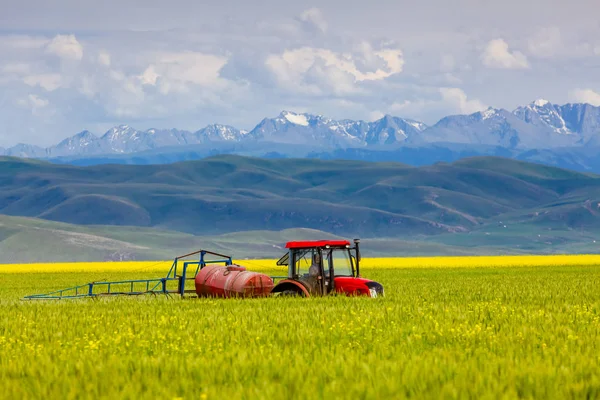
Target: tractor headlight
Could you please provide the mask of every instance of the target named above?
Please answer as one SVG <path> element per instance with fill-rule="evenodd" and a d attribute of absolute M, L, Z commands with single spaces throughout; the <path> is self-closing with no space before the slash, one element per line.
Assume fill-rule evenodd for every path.
<path fill-rule="evenodd" d="M 383 286 L 377 282 L 372 281 L 365 283 L 368 288 L 370 297 L 373 298 L 382 297 L 384 294 Z"/>

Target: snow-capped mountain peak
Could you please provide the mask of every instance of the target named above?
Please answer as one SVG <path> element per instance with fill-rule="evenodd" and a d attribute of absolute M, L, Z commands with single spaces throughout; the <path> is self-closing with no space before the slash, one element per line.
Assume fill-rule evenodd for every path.
<path fill-rule="evenodd" d="M 231 126 L 218 124 L 209 125 L 196 133 L 201 139 L 201 141 L 207 140 L 210 141 L 228 141 L 232 142 L 241 140 L 242 137 L 245 133 Z"/>
<path fill-rule="evenodd" d="M 421 132 L 426 129 L 426 125 L 420 122 L 412 120 L 408 120 L 390 115 L 385 115 L 382 119 L 372 122 L 366 137 L 367 144 L 372 145 L 385 145 L 401 143 L 408 139 L 416 136 Z"/>
<path fill-rule="evenodd" d="M 547 100 L 543 99 L 536 99 L 532 104 L 538 107 L 543 107 L 551 103 Z"/>
<path fill-rule="evenodd" d="M 498 115 L 498 110 L 492 107 L 487 107 L 489 108 L 485 110 L 477 113 L 475 114 L 480 116 L 482 120 L 486 120 L 494 117 Z"/>
<path fill-rule="evenodd" d="M 490 108 L 468 115 L 453 115 L 445 117 L 430 127 L 421 122 L 387 115 L 376 121 L 366 122 L 361 120 L 335 119 L 316 114 L 283 111 L 275 118 L 264 118 L 252 131 L 240 130 L 228 125 L 213 124 L 195 132 L 172 129 L 149 129 L 142 131 L 125 124 L 112 127 L 99 137 L 88 131 L 83 131 L 48 148 L 22 144 L 6 149 L 0 149 L 0 155 L 42 158 L 65 157 L 82 157 L 92 155 L 125 154 L 166 148 L 199 145 L 204 149 L 221 149 L 221 144 L 240 143 L 236 148 L 250 147 L 259 150 L 262 144 L 267 151 L 277 145 L 317 149 L 323 151 L 334 149 L 376 147 L 383 149 L 390 146 L 404 145 L 415 146 L 431 143 L 454 143 L 458 144 L 496 146 L 513 149 L 541 149 L 590 145 L 600 145 L 600 108 L 587 104 L 568 104 L 560 106 L 543 99 L 537 99 L 511 112 L 503 109 Z"/>
<path fill-rule="evenodd" d="M 538 99 L 526 106 L 517 108 L 513 113 L 515 115 L 526 122 L 534 125 L 545 126 L 557 133 L 564 134 L 571 134 L 572 132 L 567 128 L 565 120 L 562 117 L 559 109 L 558 109 L 548 101 L 543 99 Z"/>
<path fill-rule="evenodd" d="M 309 119 L 306 114 L 297 114 L 292 112 L 286 111 L 285 111 L 281 113 L 281 115 L 284 119 L 293 124 L 303 126 L 308 126 L 309 124 Z"/>
<path fill-rule="evenodd" d="M 128 125 L 120 125 L 110 129 L 103 135 L 102 139 L 115 140 L 121 138 L 125 136 L 130 136 L 135 135 L 138 131 L 132 128 Z"/>
<path fill-rule="evenodd" d="M 406 122 L 417 130 L 420 131 L 427 129 L 427 125 L 421 122 L 413 120 L 407 119 L 405 119 Z"/>
<path fill-rule="evenodd" d="M 97 136 L 90 132 L 85 130 L 77 134 L 60 142 L 54 149 L 64 150 L 70 153 L 75 152 L 81 148 L 88 147 L 100 139 Z"/>
<path fill-rule="evenodd" d="M 257 140 L 288 144 L 313 146 L 319 144 L 324 147 L 360 147 L 365 145 L 364 139 L 368 130 L 368 123 L 361 121 L 342 120 L 338 121 L 318 115 L 282 111 L 276 118 L 264 118 L 246 137 Z"/>

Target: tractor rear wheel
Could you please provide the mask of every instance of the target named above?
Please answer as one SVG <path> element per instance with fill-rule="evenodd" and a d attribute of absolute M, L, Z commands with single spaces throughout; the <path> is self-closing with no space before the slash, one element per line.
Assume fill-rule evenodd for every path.
<path fill-rule="evenodd" d="M 281 292 L 281 296 L 285 296 L 296 297 L 302 296 L 302 293 L 298 291 L 290 289 L 288 289 Z"/>

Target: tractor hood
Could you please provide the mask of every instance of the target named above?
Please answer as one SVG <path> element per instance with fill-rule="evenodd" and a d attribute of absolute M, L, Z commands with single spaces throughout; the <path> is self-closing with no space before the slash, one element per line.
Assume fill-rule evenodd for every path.
<path fill-rule="evenodd" d="M 368 279 L 355 277 L 335 277 L 334 280 L 336 293 L 344 293 L 348 295 L 366 295 L 372 297 L 382 296 L 384 293 L 382 285 L 377 282 Z"/>

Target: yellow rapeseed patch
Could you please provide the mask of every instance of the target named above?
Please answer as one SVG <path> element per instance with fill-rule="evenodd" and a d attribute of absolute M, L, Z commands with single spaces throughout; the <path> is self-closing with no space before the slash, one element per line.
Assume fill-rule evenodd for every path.
<path fill-rule="evenodd" d="M 486 268 L 509 267 L 532 267 L 555 266 L 589 266 L 600 265 L 600 255 L 594 254 L 592 255 L 529 255 L 507 256 L 463 256 L 429 257 L 365 258 L 360 265 L 366 268 L 388 269 L 421 268 Z"/>
<path fill-rule="evenodd" d="M 508 256 L 464 256 L 442 257 L 410 257 L 380 258 L 364 258 L 361 263 L 361 268 L 372 269 L 443 268 L 481 268 L 514 267 L 572 266 L 587 266 L 600 265 L 600 255 L 530 255 Z M 117 262 L 92 262 L 58 263 L 12 264 L 0 264 L 0 273 L 34 273 L 69 272 L 167 272 L 172 265 L 173 261 L 139 261 Z M 252 260 L 234 260 L 234 263 L 242 265 L 251 270 L 285 273 L 285 267 L 277 266 L 275 259 L 254 259 Z"/>

